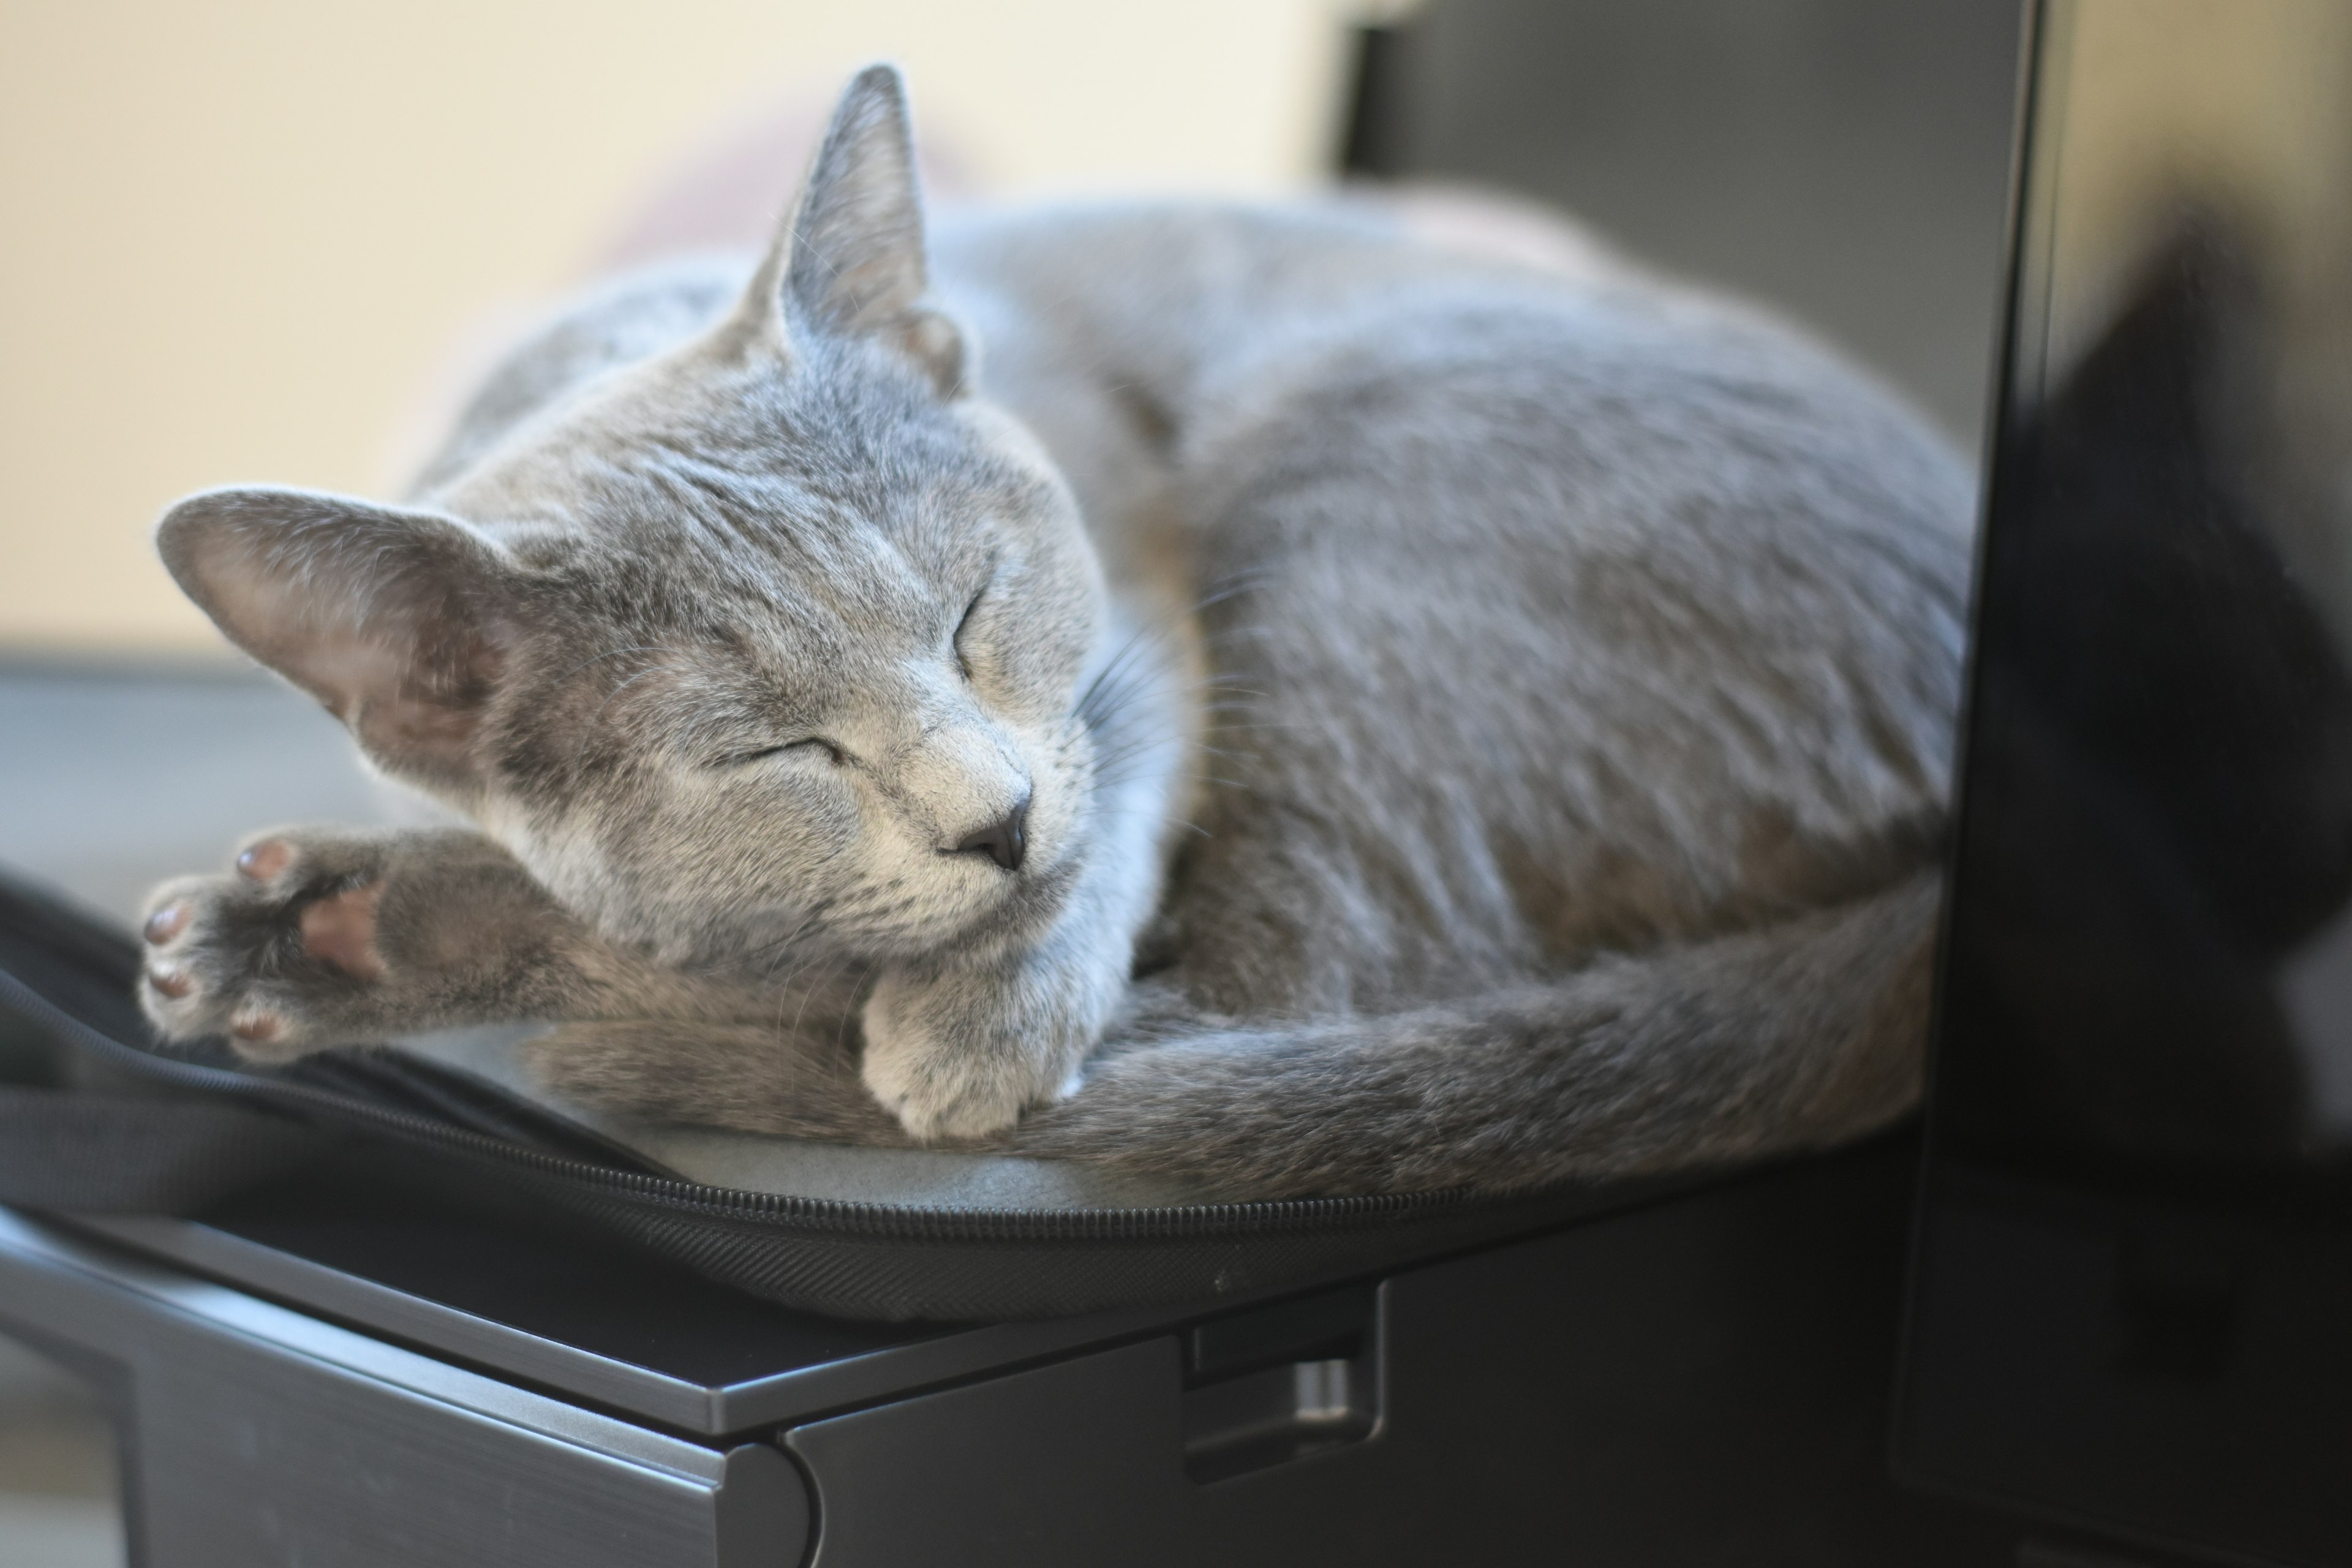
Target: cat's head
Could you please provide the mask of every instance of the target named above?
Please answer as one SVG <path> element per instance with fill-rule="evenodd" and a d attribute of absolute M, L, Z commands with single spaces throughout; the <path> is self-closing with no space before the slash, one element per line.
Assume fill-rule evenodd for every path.
<path fill-rule="evenodd" d="M 686 345 L 603 375 L 512 431 L 463 474 L 411 508 L 278 488 L 217 489 L 184 500 L 159 524 L 158 545 L 175 579 L 233 641 L 322 701 L 379 768 L 470 814 L 607 933 L 685 963 L 794 962 L 814 934 L 835 953 L 906 957 L 1050 907 L 1086 852 L 1093 746 L 1077 708 L 1080 679 L 1102 637 L 1102 580 L 1067 489 L 1028 434 L 971 390 L 962 333 L 928 302 L 922 226 L 902 97 L 895 73 L 877 67 L 851 84 L 779 241 L 732 311 Z"/>

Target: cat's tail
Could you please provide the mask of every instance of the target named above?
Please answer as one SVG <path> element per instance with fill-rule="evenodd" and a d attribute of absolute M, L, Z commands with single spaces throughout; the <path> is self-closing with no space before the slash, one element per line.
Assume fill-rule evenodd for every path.
<path fill-rule="evenodd" d="M 1077 1094 L 1026 1120 L 1014 1141 L 1020 1149 L 1234 1186 L 1262 1196 L 1531 1186 L 1559 1180 L 1621 1177 L 1826 1147 L 1884 1126 L 1916 1102 L 1921 1084 L 1938 881 L 1927 874 L 1890 891 L 1738 934 L 1601 960 L 1554 984 L 1387 1016 L 1181 1034 L 1129 1048 L 1099 1062 Z"/>

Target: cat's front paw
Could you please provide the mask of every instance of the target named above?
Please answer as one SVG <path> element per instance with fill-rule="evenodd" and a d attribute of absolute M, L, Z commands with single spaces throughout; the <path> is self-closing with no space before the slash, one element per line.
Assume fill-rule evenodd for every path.
<path fill-rule="evenodd" d="M 933 977 L 887 976 L 877 986 L 863 1013 L 862 1081 L 911 1137 L 921 1142 L 984 1138 L 1009 1129 L 1026 1108 L 1059 1097 L 1076 1064 L 1097 1041 L 1107 1010 L 1071 986 L 1037 984 L 1036 975 L 991 973 Z"/>
<path fill-rule="evenodd" d="M 365 841 L 281 832 L 257 837 L 240 850 L 228 875 L 182 879 L 163 886 L 148 901 L 141 1002 L 162 1035 L 177 1040 L 226 1033 L 242 1055 L 283 1060 L 327 1045 L 357 1043 L 369 994 L 383 980 L 385 965 L 376 940 L 376 911 L 382 887 L 382 862 Z"/>

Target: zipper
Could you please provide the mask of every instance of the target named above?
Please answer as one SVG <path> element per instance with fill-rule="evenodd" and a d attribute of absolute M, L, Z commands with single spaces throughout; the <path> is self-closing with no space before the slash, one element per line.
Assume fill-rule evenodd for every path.
<path fill-rule="evenodd" d="M 231 1069 L 172 1059 L 115 1039 L 51 1002 L 14 973 L 0 968 L 0 1001 L 60 1033 L 79 1050 L 156 1081 L 362 1124 L 400 1138 L 475 1155 L 604 1193 L 638 1205 L 726 1220 L 751 1221 L 809 1235 L 931 1241 L 1087 1243 L 1234 1238 L 1355 1222 L 1369 1225 L 1470 1205 L 1469 1194 L 1444 1192 L 1121 1209 L 1083 1209 L 1032 1213 L 931 1208 L 810 1198 L 724 1188 L 614 1168 L 558 1155 L 305 1085 L 270 1081 Z"/>

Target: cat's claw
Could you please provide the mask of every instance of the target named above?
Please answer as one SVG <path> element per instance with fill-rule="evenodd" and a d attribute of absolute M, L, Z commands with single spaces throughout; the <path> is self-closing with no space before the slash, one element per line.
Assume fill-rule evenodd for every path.
<path fill-rule="evenodd" d="M 247 1056 L 280 1059 L 341 1040 L 333 1026 L 385 972 L 374 936 L 381 873 L 359 844 L 330 837 L 312 843 L 283 832 L 263 836 L 241 848 L 231 874 L 176 879 L 152 895 L 143 924 L 142 1008 L 165 1038 L 186 1039 L 224 1033 Z"/>

